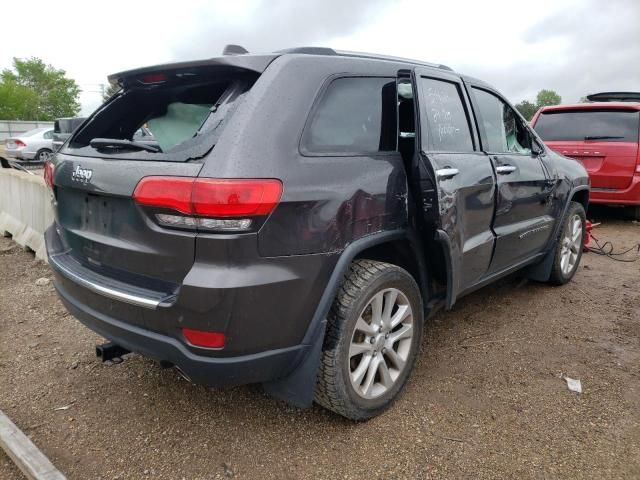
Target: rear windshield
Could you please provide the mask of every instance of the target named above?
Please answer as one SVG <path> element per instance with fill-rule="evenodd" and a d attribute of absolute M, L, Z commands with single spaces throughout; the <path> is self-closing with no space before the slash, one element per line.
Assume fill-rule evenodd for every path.
<path fill-rule="evenodd" d="M 576 141 L 593 140 L 611 142 L 638 142 L 640 114 L 638 111 L 612 110 L 581 110 L 579 111 L 569 111 L 549 112 L 541 114 L 536 123 L 534 128 L 544 141 Z"/>
<path fill-rule="evenodd" d="M 87 156 L 111 157 L 121 159 L 144 160 L 185 161 L 202 157 L 213 147 L 232 115 L 255 80 L 255 76 L 238 74 L 233 77 L 214 78 L 199 75 L 177 78 L 161 84 L 146 85 L 140 84 L 126 88 L 103 106 L 72 138 L 65 153 Z"/>

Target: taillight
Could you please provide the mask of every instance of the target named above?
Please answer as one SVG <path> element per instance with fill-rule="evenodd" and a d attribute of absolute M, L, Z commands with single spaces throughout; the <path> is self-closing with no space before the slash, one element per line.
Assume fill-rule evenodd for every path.
<path fill-rule="evenodd" d="M 282 191 L 282 185 L 280 181 L 271 179 L 257 180 L 230 180 L 208 179 L 197 179 L 193 186 L 192 203 L 195 214 L 208 217 L 232 217 L 263 216 L 271 213 L 279 201 Z"/>
<path fill-rule="evenodd" d="M 142 84 L 155 84 L 162 83 L 166 81 L 167 81 L 167 76 L 166 74 L 158 73 L 151 73 L 149 74 L 143 75 L 140 80 Z"/>
<path fill-rule="evenodd" d="M 200 229 L 212 231 L 240 232 L 254 230 L 257 224 L 256 220 L 267 216 L 276 208 L 282 193 L 282 183 L 275 179 L 221 179 L 174 177 L 154 177 L 141 178 L 132 196 L 138 204 L 159 209 L 155 214 L 156 221 L 164 226 L 177 228 Z"/>
<path fill-rule="evenodd" d="M 53 164 L 50 160 L 46 160 L 44 164 L 44 170 L 43 174 L 46 185 L 51 189 L 53 189 L 53 175 L 54 169 Z"/>
<path fill-rule="evenodd" d="M 187 341 L 192 345 L 207 348 L 223 348 L 225 343 L 225 334 L 220 332 L 214 332 L 197 330 L 185 328 L 182 328 L 182 332 Z"/>
<path fill-rule="evenodd" d="M 17 147 L 26 147 L 26 143 L 19 139 L 17 139 L 13 141 Z"/>
<path fill-rule="evenodd" d="M 189 215 L 193 213 L 191 200 L 194 178 L 176 177 L 146 177 L 141 179 L 137 185 L 133 195 L 134 200 L 141 205 L 166 208 Z"/>

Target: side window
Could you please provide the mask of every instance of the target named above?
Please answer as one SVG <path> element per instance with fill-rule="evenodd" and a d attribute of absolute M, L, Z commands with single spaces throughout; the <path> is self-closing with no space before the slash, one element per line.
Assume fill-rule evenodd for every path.
<path fill-rule="evenodd" d="M 326 90 L 303 135 L 303 145 L 309 152 L 326 153 L 373 153 L 396 150 L 396 79 L 367 77 L 346 77 L 333 80 Z"/>
<path fill-rule="evenodd" d="M 51 129 L 50 131 L 46 131 L 43 135 L 43 138 L 46 139 L 52 139 L 53 137 L 53 132 Z"/>
<path fill-rule="evenodd" d="M 428 143 L 428 150 L 439 152 L 469 152 L 474 150 L 468 119 L 463 103 L 458 85 L 447 81 L 423 77 L 419 79 L 421 114 L 421 118 L 426 118 L 426 124 L 422 121 L 422 131 Z"/>
<path fill-rule="evenodd" d="M 484 150 L 494 153 L 515 153 L 530 154 L 532 143 L 531 135 L 513 109 L 496 96 L 486 91 L 477 88 L 473 88 L 479 111 L 479 116 L 484 128 L 487 144 Z"/>

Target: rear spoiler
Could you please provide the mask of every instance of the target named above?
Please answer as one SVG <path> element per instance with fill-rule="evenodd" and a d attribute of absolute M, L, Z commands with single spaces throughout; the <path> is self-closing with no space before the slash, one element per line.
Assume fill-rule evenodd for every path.
<path fill-rule="evenodd" d="M 587 100 L 594 102 L 640 102 L 640 92 L 602 92 L 588 95 L 586 96 Z"/>
<path fill-rule="evenodd" d="M 143 77 L 155 74 L 165 74 L 169 75 L 180 72 L 190 71 L 215 67 L 227 67 L 231 69 L 243 70 L 260 74 L 265 70 L 272 61 L 280 55 L 276 54 L 256 55 L 248 55 L 236 54 L 227 56 L 195 61 L 172 63 L 146 67 L 120 72 L 108 76 L 109 84 L 122 86 L 132 80 L 141 79 Z"/>

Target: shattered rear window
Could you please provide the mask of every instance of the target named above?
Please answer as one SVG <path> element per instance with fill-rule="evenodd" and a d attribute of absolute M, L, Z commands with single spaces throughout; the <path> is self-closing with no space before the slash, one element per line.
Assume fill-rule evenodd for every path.
<path fill-rule="evenodd" d="M 149 85 L 133 83 L 106 103 L 72 138 L 65 152 L 72 155 L 93 156 L 137 160 L 185 161 L 203 157 L 215 145 L 223 129 L 258 76 L 238 74 L 234 76 L 215 77 L 201 75 L 187 76 L 176 81 Z"/>

